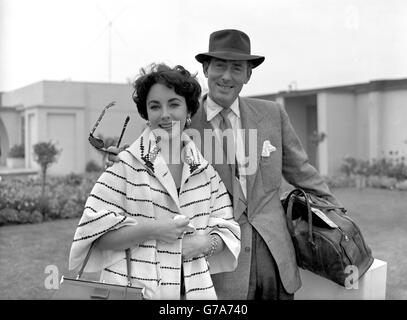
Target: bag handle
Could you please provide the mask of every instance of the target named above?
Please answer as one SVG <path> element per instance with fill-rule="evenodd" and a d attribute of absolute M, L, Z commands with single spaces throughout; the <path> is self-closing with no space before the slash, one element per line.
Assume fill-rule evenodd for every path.
<path fill-rule="evenodd" d="M 131 253 L 130 248 L 128 248 L 125 250 L 126 256 L 127 270 L 127 274 L 128 286 L 132 286 L 131 277 Z M 77 280 L 78 278 L 79 280 L 82 275 L 86 265 L 90 257 L 91 252 L 94 247 L 95 243 L 95 240 L 91 245 L 87 254 L 77 276 Z"/>
<path fill-rule="evenodd" d="M 308 194 L 309 200 L 313 207 L 318 208 L 316 209 L 334 210 L 338 210 L 342 211 L 343 214 L 346 214 L 347 211 L 345 207 L 337 205 L 332 204 L 329 200 L 323 199 L 325 198 L 315 196 L 311 194 Z M 325 204 L 319 204 L 317 203 L 312 199 L 317 198 L 317 200 L 324 203 Z"/>
<path fill-rule="evenodd" d="M 312 212 L 309 201 L 308 196 L 304 190 L 300 188 L 296 188 L 290 192 L 285 200 L 284 206 L 286 204 L 288 200 L 287 211 L 287 226 L 292 237 L 293 235 L 294 237 L 294 227 L 292 221 L 292 210 L 295 197 L 296 196 L 300 195 L 304 196 L 306 203 L 308 214 L 308 241 L 314 246 L 315 244 L 313 240 L 312 227 Z"/>

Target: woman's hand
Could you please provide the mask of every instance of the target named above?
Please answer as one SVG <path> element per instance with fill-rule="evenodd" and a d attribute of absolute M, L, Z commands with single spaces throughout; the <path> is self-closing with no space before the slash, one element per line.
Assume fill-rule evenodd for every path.
<path fill-rule="evenodd" d="M 121 147 L 112 146 L 108 147 L 106 151 L 108 152 L 108 157 L 105 166 L 107 167 L 109 167 L 114 164 L 113 163 L 121 161 L 120 160 L 120 158 L 118 156 L 119 153 L 129 147 L 129 146 L 130 145 L 126 144 Z"/>
<path fill-rule="evenodd" d="M 194 257 L 196 257 L 209 250 L 211 244 L 210 243 L 210 236 L 208 235 L 190 235 L 192 236 L 188 236 L 184 237 L 183 242 L 182 254 L 184 259 L 190 259 Z"/>
<path fill-rule="evenodd" d="M 183 237 L 184 233 L 187 229 L 189 223 L 189 219 L 187 217 L 183 217 L 178 219 L 164 219 L 157 221 L 157 227 L 155 231 L 155 236 L 156 240 L 161 241 L 167 243 L 172 243 L 179 239 Z"/>

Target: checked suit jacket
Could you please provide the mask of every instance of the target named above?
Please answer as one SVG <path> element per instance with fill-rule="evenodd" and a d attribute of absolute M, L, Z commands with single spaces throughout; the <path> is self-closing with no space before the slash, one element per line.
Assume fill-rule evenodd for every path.
<path fill-rule="evenodd" d="M 293 293 L 301 287 L 301 281 L 296 261 L 294 248 L 287 227 L 285 214 L 280 199 L 280 189 L 282 181 L 282 175 L 292 185 L 310 191 L 331 201 L 337 203 L 335 198 L 315 168 L 309 163 L 307 155 L 300 142 L 283 107 L 275 102 L 257 99 L 239 97 L 239 105 L 242 125 L 242 129 L 257 129 L 257 139 L 250 140 L 246 130 L 245 139 L 245 147 L 246 157 L 250 151 L 249 159 L 251 168 L 255 164 L 255 171 L 247 175 L 247 212 L 242 212 L 246 209 L 239 200 L 238 181 L 232 178 L 231 165 L 215 163 L 214 155 L 224 152 L 220 149 L 208 154 L 201 146 L 201 152 L 217 171 L 233 199 L 235 220 L 239 222 L 241 229 L 241 252 L 239 256 L 237 269 L 232 272 L 211 275 L 219 299 L 243 300 L 247 299 L 251 262 L 252 228 L 256 229 L 266 243 L 277 264 L 280 276 L 285 289 L 289 293 Z M 191 128 L 197 130 L 203 138 L 205 130 L 212 130 L 212 125 L 207 120 L 206 113 L 202 104 L 192 119 Z M 266 156 L 262 156 L 263 144 L 267 140 L 277 149 Z M 253 143 L 257 144 L 256 152 L 252 152 L 253 148 Z"/>

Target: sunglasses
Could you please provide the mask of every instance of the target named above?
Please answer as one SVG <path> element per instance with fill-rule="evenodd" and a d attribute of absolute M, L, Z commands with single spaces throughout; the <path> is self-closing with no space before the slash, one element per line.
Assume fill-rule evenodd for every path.
<path fill-rule="evenodd" d="M 106 111 L 106 110 L 115 105 L 115 102 L 111 102 L 103 109 L 92 130 L 89 135 L 88 139 L 91 145 L 98 150 L 109 153 L 112 153 L 106 150 L 107 147 L 102 139 L 98 138 L 93 135 L 100 122 L 104 115 Z M 116 146 L 117 147 L 119 147 L 122 138 L 125 130 L 130 119 L 130 118 L 131 117 L 127 116 L 124 123 L 120 137 Z"/>

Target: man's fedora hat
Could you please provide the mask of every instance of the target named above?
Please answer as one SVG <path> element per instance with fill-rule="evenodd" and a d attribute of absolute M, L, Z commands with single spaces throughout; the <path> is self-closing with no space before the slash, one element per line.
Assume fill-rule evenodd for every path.
<path fill-rule="evenodd" d="M 250 61 L 253 69 L 261 64 L 266 59 L 263 56 L 251 55 L 250 48 L 250 40 L 247 34 L 241 31 L 232 29 L 214 31 L 210 36 L 209 45 L 209 52 L 199 54 L 195 56 L 196 60 L 201 63 L 213 57 L 225 60 L 241 60 Z"/>

